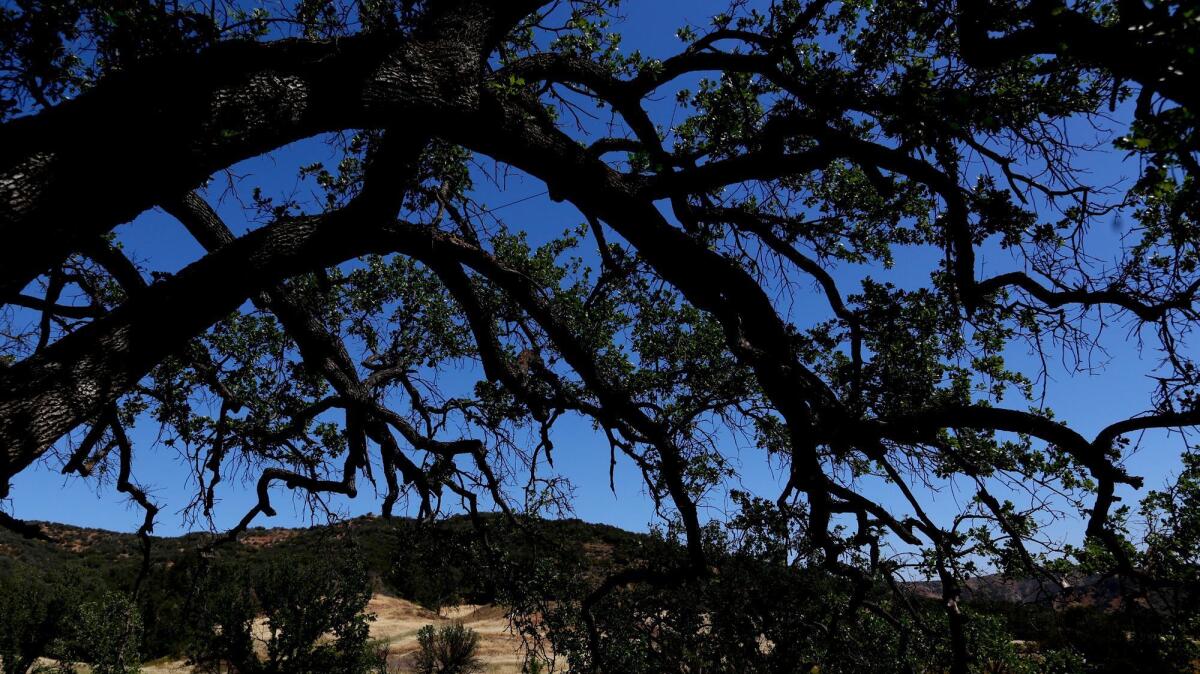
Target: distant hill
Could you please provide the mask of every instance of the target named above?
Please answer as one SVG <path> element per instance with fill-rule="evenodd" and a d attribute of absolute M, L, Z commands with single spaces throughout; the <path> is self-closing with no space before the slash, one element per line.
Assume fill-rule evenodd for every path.
<path fill-rule="evenodd" d="M 64 524 L 38 522 L 53 541 L 30 540 L 0 528 L 0 577 L 20 569 L 34 569 L 41 573 L 60 569 L 117 583 L 135 578 L 141 559 L 141 543 L 136 535 Z M 249 528 L 236 542 L 222 546 L 219 554 L 260 561 L 322 545 L 329 536 L 349 536 L 358 546 L 371 574 L 385 580 L 397 561 L 397 547 L 405 536 L 415 532 L 416 521 L 404 518 L 386 519 L 368 515 L 338 523 L 301 528 Z M 1071 578 L 1065 588 L 1044 579 L 1016 579 L 989 574 L 964 582 L 963 600 L 1024 604 L 1042 604 L 1060 607 L 1080 605 L 1106 609 L 1116 609 L 1120 601 L 1120 581 L 1114 577 L 1082 576 Z M 576 550 L 598 568 L 633 559 L 645 536 L 603 524 L 588 523 L 574 518 L 544 522 L 543 535 L 557 545 Z M 174 537 L 153 537 L 152 569 L 174 566 L 211 540 L 211 533 L 192 533 Z M 434 523 L 430 528 L 441 535 L 470 535 L 471 525 L 469 519 L 462 515 Z M 936 581 L 915 581 L 905 584 L 916 596 L 936 600 L 941 598 L 941 585 Z"/>
<path fill-rule="evenodd" d="M 141 543 L 137 535 L 56 523 L 38 522 L 52 541 L 27 539 L 5 529 L 0 529 L 0 577 L 25 571 L 42 575 L 59 571 L 89 582 L 119 587 L 133 583 L 142 560 Z M 399 548 L 416 533 L 417 523 L 412 519 L 365 516 L 338 523 L 301 528 L 250 528 L 234 542 L 221 545 L 216 554 L 257 564 L 283 555 L 318 550 L 333 537 L 350 539 L 357 547 L 371 574 L 384 583 L 404 551 Z M 598 569 L 634 555 L 644 536 L 607 525 L 587 523 L 575 518 L 540 522 L 540 539 L 547 544 L 576 551 Z M 174 537 L 152 537 L 151 568 L 157 573 L 196 557 L 201 549 L 213 539 L 210 533 L 192 533 Z M 474 534 L 469 518 L 460 515 L 428 525 L 425 534 L 463 541 Z"/>
<path fill-rule="evenodd" d="M 26 539 L 0 528 L 0 576 L 24 570 L 42 574 L 59 570 L 86 583 L 120 587 L 129 585 L 136 576 L 141 560 L 140 542 L 136 535 L 55 523 L 40 523 L 53 542 Z M 365 516 L 339 523 L 301 528 L 250 528 L 235 542 L 222 547 L 219 554 L 258 563 L 323 546 L 330 536 L 348 536 L 358 547 L 370 573 L 379 580 L 381 590 L 408 599 L 421 599 L 393 585 L 389 578 L 402 553 L 400 549 L 418 524 L 411 519 Z M 1065 588 L 1043 579 L 1013 579 L 991 574 L 965 581 L 964 601 L 1044 605 L 1050 607 L 1086 606 L 1110 611 L 1120 606 L 1120 580 L 1111 577 L 1083 576 L 1072 578 Z M 541 523 L 548 543 L 576 553 L 598 574 L 607 567 L 635 560 L 644 535 L 601 524 L 568 519 Z M 152 568 L 161 571 L 197 555 L 197 550 L 211 540 L 211 533 L 194 533 L 176 537 L 153 537 Z M 431 525 L 432 535 L 468 537 L 472 526 L 467 517 L 453 517 Z M 935 581 L 916 581 L 905 584 L 917 597 L 940 600 L 942 586 Z"/>
<path fill-rule="evenodd" d="M 1056 608 L 1082 606 L 1111 610 L 1119 609 L 1121 602 L 1121 590 L 1119 578 L 1094 575 L 1069 578 L 1066 587 L 1054 583 L 1047 579 L 1024 579 L 1008 578 L 998 575 L 986 575 L 964 581 L 962 599 L 966 602 L 986 602 L 1020 604 L 1036 604 Z M 908 588 L 918 596 L 936 600 L 941 598 L 941 583 L 934 581 L 919 581 L 906 584 Z"/>
<path fill-rule="evenodd" d="M 28 539 L 0 527 L 0 559 L 13 563 L 42 566 L 81 560 L 90 566 L 97 562 L 109 564 L 138 566 L 141 555 L 141 542 L 135 534 L 49 522 L 31 522 L 41 527 L 51 540 Z M 333 534 L 347 533 L 369 553 L 392 544 L 397 534 L 414 529 L 417 521 L 407 518 L 385 519 L 371 514 L 335 523 L 305 527 L 251 527 L 241 534 L 236 542 L 221 545 L 221 549 L 241 550 L 245 554 L 268 553 L 271 548 L 303 546 Z M 635 544 L 645 535 L 626 531 L 610 525 L 585 522 L 577 519 L 543 521 L 546 534 L 557 540 L 614 547 Z M 212 541 L 213 535 L 206 532 L 196 532 L 173 537 L 151 536 L 154 564 L 191 552 Z M 466 516 L 454 516 L 428 525 L 433 531 L 469 533 L 472 525 Z M 499 519 L 493 515 L 483 515 L 488 519 Z"/>

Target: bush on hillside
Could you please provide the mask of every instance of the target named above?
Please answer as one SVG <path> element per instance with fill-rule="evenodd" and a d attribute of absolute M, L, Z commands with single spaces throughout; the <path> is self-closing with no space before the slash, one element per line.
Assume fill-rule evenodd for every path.
<path fill-rule="evenodd" d="M 417 674 L 473 674 L 483 671 L 483 664 L 477 655 L 479 644 L 479 634 L 459 623 L 452 624 L 439 628 L 429 625 L 422 627 L 418 633 L 419 650 L 417 654 L 416 668 Z"/>

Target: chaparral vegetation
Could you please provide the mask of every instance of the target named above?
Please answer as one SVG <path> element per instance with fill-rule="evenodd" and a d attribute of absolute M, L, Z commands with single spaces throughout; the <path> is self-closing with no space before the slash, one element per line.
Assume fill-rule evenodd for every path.
<path fill-rule="evenodd" d="M 7 673 L 86 664 L 94 672 L 132 672 L 151 657 L 176 657 L 198 672 L 382 672 L 397 665 L 371 633 L 371 593 L 383 590 L 435 609 L 472 602 L 501 605 L 535 672 L 1193 672 L 1200 661 L 1200 404 L 1193 330 L 1200 322 L 1200 6 L 1189 0 L 734 0 L 691 7 L 637 0 L 10 0 L 0 3 L 0 517 L 8 534 L 0 562 L 0 662 Z M 61 552 L 63 530 L 22 517 L 22 478 L 41 469 L 74 476 L 64 488 L 115 490 L 136 506 L 137 543 L 111 555 Z M 268 556 L 248 555 L 239 540 L 294 498 L 316 516 L 373 493 L 388 527 L 368 544 L 343 532 Z M 635 480 L 654 518 L 649 534 L 610 534 L 565 522 L 578 498 L 563 456 L 598 449 L 607 472 L 587 479 L 614 491 Z M 477 671 L 479 635 L 453 621 L 420 631 L 417 671 Z M 169 543 L 151 533 L 168 516 L 212 533 Z M 1054 412 L 1082 390 L 1113 400 L 1081 416 Z M 177 458 L 176 483 L 149 482 L 140 466 Z M 253 505 L 222 527 L 231 492 L 251 493 Z M 1112 384 L 1110 368 L 1135 369 L 1143 388 Z M 151 229 L 170 249 L 129 233 Z"/>

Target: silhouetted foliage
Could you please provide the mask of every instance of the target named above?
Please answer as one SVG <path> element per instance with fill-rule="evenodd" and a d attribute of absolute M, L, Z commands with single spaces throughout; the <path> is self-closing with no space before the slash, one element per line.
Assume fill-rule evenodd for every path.
<path fill-rule="evenodd" d="M 410 543 L 443 535 L 427 524 L 450 511 L 471 514 L 476 531 L 447 537 L 446 575 L 430 574 L 420 546 L 371 567 L 382 581 L 432 606 L 470 596 L 508 601 L 577 668 L 783 669 L 785 661 L 842 669 L 970 672 L 985 667 L 1189 669 L 1200 641 L 1195 429 L 1200 423 L 1200 369 L 1192 343 L 1200 317 L 1200 10 L 1189 0 L 735 0 L 706 20 L 667 26 L 653 53 L 623 48 L 622 16 L 665 4 L 602 0 L 307 0 L 250 6 L 237 0 L 21 0 L 0 5 L 0 500 L 7 509 L 15 478 L 38 464 L 110 485 L 140 509 L 137 538 L 119 542 L 129 561 L 84 551 L 85 582 L 134 592 L 148 621 L 147 654 L 182 647 L 162 626 L 196 606 L 241 630 L 260 609 L 288 626 L 269 661 L 351 656 L 349 648 L 312 646 L 311 615 L 262 591 L 333 593 L 348 612 L 362 590 L 343 586 L 283 587 L 274 568 L 232 552 L 228 570 L 168 569 L 150 534 L 163 506 L 214 528 L 223 491 L 254 481 L 254 502 L 222 540 L 192 540 L 215 551 L 275 511 L 283 487 L 316 512 L 371 485 L 383 495 L 381 511 L 418 516 Z M 575 491 L 555 455 L 590 447 L 562 439 L 590 427 L 604 444 L 589 480 L 635 475 L 661 531 L 637 553 L 547 543 L 540 520 L 571 513 Z M 1076 578 L 1105 578 L 1119 591 L 1101 611 L 1047 614 L 1062 647 L 1018 654 L 1003 632 L 1018 625 L 972 606 L 971 583 L 990 573 L 1068 594 Z M 1064 379 L 1105 391 L 1104 362 L 1114 353 L 1149 382 L 1089 418 L 1056 416 Z M 177 451 L 188 488 L 149 490 L 135 469 L 147 452 Z M 1173 441 L 1183 450 L 1173 482 L 1147 485 L 1130 458 L 1142 446 L 1165 458 Z M 154 212 L 156 232 L 189 237 L 168 254 L 140 248 L 119 226 Z M 179 598 L 174 581 L 200 576 L 220 586 Z M 29 538 L 46 533 L 2 510 L 0 525 Z M 219 647 L 251 667 L 242 635 Z M 360 640 L 361 624 L 337 610 L 345 639 Z"/>
<path fill-rule="evenodd" d="M 0 573 L 0 671 L 4 674 L 26 674 L 36 659 L 46 654 L 54 641 L 63 630 L 63 623 L 69 607 L 67 596 L 67 583 L 62 579 L 49 582 L 25 570 Z"/>

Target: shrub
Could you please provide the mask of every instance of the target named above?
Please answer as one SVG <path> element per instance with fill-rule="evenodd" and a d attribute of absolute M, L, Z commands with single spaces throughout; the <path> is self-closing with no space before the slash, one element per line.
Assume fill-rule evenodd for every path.
<path fill-rule="evenodd" d="M 529 654 L 522 669 L 522 674 L 544 674 L 548 671 L 548 667 L 545 661 L 540 657 L 534 654 Z"/>
<path fill-rule="evenodd" d="M 439 628 L 427 624 L 418 631 L 419 650 L 417 655 L 416 670 L 419 674 L 472 674 L 483 671 L 482 662 L 477 656 L 479 637 L 477 633 L 458 622 Z"/>
<path fill-rule="evenodd" d="M 363 670 L 367 674 L 392 674 L 389 668 L 388 659 L 391 653 L 391 649 L 389 645 L 386 641 L 378 640 L 372 640 L 363 651 L 365 664 Z"/>

